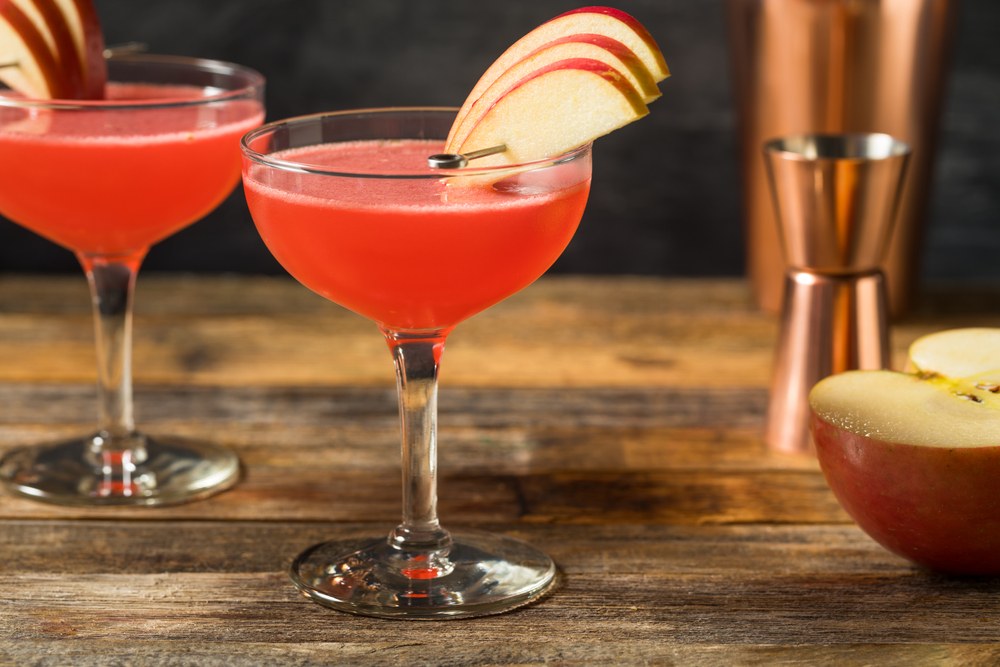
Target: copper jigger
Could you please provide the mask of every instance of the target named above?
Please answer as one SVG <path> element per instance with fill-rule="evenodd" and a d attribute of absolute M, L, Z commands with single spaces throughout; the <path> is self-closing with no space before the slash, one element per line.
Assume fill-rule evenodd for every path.
<path fill-rule="evenodd" d="M 764 143 L 764 156 L 775 204 L 786 265 L 782 318 L 769 406 L 766 437 L 769 447 L 784 452 L 811 452 L 807 395 L 812 386 L 827 375 L 852 369 L 883 369 L 889 364 L 888 312 L 885 282 L 881 267 L 898 211 L 903 180 L 910 153 L 909 146 L 888 134 L 813 134 L 781 137 Z"/>

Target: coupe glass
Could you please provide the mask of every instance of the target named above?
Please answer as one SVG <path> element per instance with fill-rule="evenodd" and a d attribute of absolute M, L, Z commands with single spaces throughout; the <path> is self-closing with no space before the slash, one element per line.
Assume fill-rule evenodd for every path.
<path fill-rule="evenodd" d="M 584 210 L 590 184 L 591 156 L 589 145 L 554 159 L 506 167 L 435 170 L 427 167 L 427 157 L 440 151 L 456 112 L 452 109 L 379 109 L 315 115 L 271 123 L 244 136 L 244 189 L 257 229 L 273 254 L 296 279 L 321 295 L 374 321 L 385 337 L 395 363 L 402 429 L 402 522 L 387 535 L 323 543 L 306 550 L 292 563 L 291 578 L 298 588 L 319 603 L 348 612 L 382 617 L 445 618 L 499 613 L 536 600 L 554 584 L 557 570 L 551 558 L 531 546 L 506 536 L 469 531 L 452 534 L 440 526 L 437 514 L 436 407 L 438 370 L 447 336 L 456 324 L 532 283 L 555 261 L 572 238 Z"/>
<path fill-rule="evenodd" d="M 0 462 L 0 477 L 13 491 L 38 499 L 68 505 L 158 505 L 192 500 L 232 486 L 239 477 L 239 459 L 230 451 L 211 443 L 149 437 L 136 430 L 133 415 L 131 368 L 131 311 L 136 274 L 150 245 L 205 216 L 231 192 L 240 177 L 239 137 L 263 121 L 263 76 L 249 69 L 216 61 L 144 54 L 115 57 L 108 61 L 108 98 L 98 101 L 33 100 L 8 90 L 0 91 L 0 214 L 75 252 L 86 274 L 92 294 L 98 365 L 99 421 L 96 435 L 64 442 L 13 449 Z"/>

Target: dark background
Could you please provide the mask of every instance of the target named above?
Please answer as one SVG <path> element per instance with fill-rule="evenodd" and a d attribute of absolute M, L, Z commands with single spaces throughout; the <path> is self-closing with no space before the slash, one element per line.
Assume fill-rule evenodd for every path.
<path fill-rule="evenodd" d="M 257 69 L 268 77 L 268 119 L 342 108 L 403 105 L 459 105 L 487 65 L 513 41 L 544 20 L 587 2 L 549 0 L 95 0 L 109 44 L 141 40 L 153 51 L 231 60 Z M 658 39 L 674 74 L 662 86 L 664 93 L 648 117 L 599 140 L 596 147 L 593 194 L 580 232 L 554 270 L 564 272 L 693 275 L 738 275 L 744 270 L 738 175 L 723 0 L 623 0 L 613 4 L 637 16 Z M 923 266 L 925 280 L 1000 280 L 1000 53 L 996 45 L 1000 6 L 996 0 L 963 1 L 945 109 Z M 239 190 L 213 215 L 153 247 L 143 270 L 282 272 L 257 237 Z M 0 271 L 79 271 L 73 255 L 11 223 L 0 223 Z"/>

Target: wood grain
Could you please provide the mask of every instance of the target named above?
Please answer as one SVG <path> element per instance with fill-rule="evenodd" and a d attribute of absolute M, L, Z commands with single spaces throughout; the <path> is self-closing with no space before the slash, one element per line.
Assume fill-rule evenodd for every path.
<path fill-rule="evenodd" d="M 441 515 L 450 529 L 486 529 L 525 538 L 550 553 L 561 566 L 561 586 L 544 601 L 512 614 L 453 623 L 401 623 L 353 617 L 323 609 L 300 598 L 284 574 L 295 553 L 320 540 L 385 533 L 399 516 L 398 429 L 391 363 L 374 327 L 281 278 L 143 278 L 136 321 L 136 408 L 141 425 L 154 435 L 210 439 L 235 449 L 245 466 L 237 488 L 199 503 L 158 509 L 69 509 L 0 495 L 0 664 L 152 665 L 494 665 L 501 664 L 864 665 L 991 665 L 1000 660 L 1000 580 L 950 578 L 916 569 L 869 540 L 838 507 L 813 458 L 770 454 L 761 441 L 775 322 L 752 309 L 741 281 L 549 278 L 459 328 L 448 345 L 440 399 Z M 92 427 L 94 404 L 92 336 L 82 279 L 4 276 L 0 286 L 0 450 L 85 433 Z M 1000 325 L 1000 297 L 988 291 L 978 300 L 942 291 L 893 332 L 896 356 L 920 333 L 963 324 Z"/>

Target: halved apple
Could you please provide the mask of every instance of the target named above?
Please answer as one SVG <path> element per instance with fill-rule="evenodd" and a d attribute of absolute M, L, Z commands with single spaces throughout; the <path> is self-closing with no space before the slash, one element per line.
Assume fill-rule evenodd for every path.
<path fill-rule="evenodd" d="M 1000 330 L 945 331 L 917 341 L 912 348 L 920 372 L 856 371 L 834 375 L 818 383 L 810 393 L 813 435 L 819 462 L 830 486 L 842 506 L 864 531 L 887 549 L 926 567 L 949 572 L 971 574 L 1000 574 L 1000 391 Z M 949 377 L 940 369 L 958 370 L 965 377 Z"/>
<path fill-rule="evenodd" d="M 639 93 L 615 68 L 594 59 L 578 58 L 554 62 L 543 67 L 516 82 L 487 109 L 469 131 L 464 141 L 456 147 L 458 152 L 464 153 L 503 144 L 508 150 L 476 161 L 476 166 L 503 165 L 557 156 L 591 141 L 647 114 L 648 110 Z"/>
<path fill-rule="evenodd" d="M 473 103 L 506 71 L 537 50 L 572 35 L 601 35 L 621 43 L 636 55 L 655 83 L 670 75 L 662 53 L 651 35 L 641 23 L 625 12 L 609 7 L 594 6 L 577 9 L 558 16 L 542 24 L 525 35 L 508 48 L 484 73 L 467 97 Z M 464 104 L 452 129 L 457 129 L 467 110 Z M 447 144 L 454 143 L 450 134 Z"/>
<path fill-rule="evenodd" d="M 515 83 L 535 71 L 555 62 L 576 58 L 587 58 L 603 62 L 618 71 L 640 94 L 646 104 L 659 97 L 660 93 L 652 77 L 635 54 L 619 41 L 601 35 L 591 34 L 579 34 L 558 39 L 529 54 L 500 75 L 477 99 L 469 97 L 459 112 L 445 148 L 446 152 L 451 152 L 464 141 L 469 131 L 487 109 Z"/>
<path fill-rule="evenodd" d="M 56 57 L 50 48 L 45 36 L 36 25 L 35 21 L 11 0 L 0 0 L 0 79 L 11 88 L 31 97 L 48 98 L 66 97 L 72 89 Z"/>

